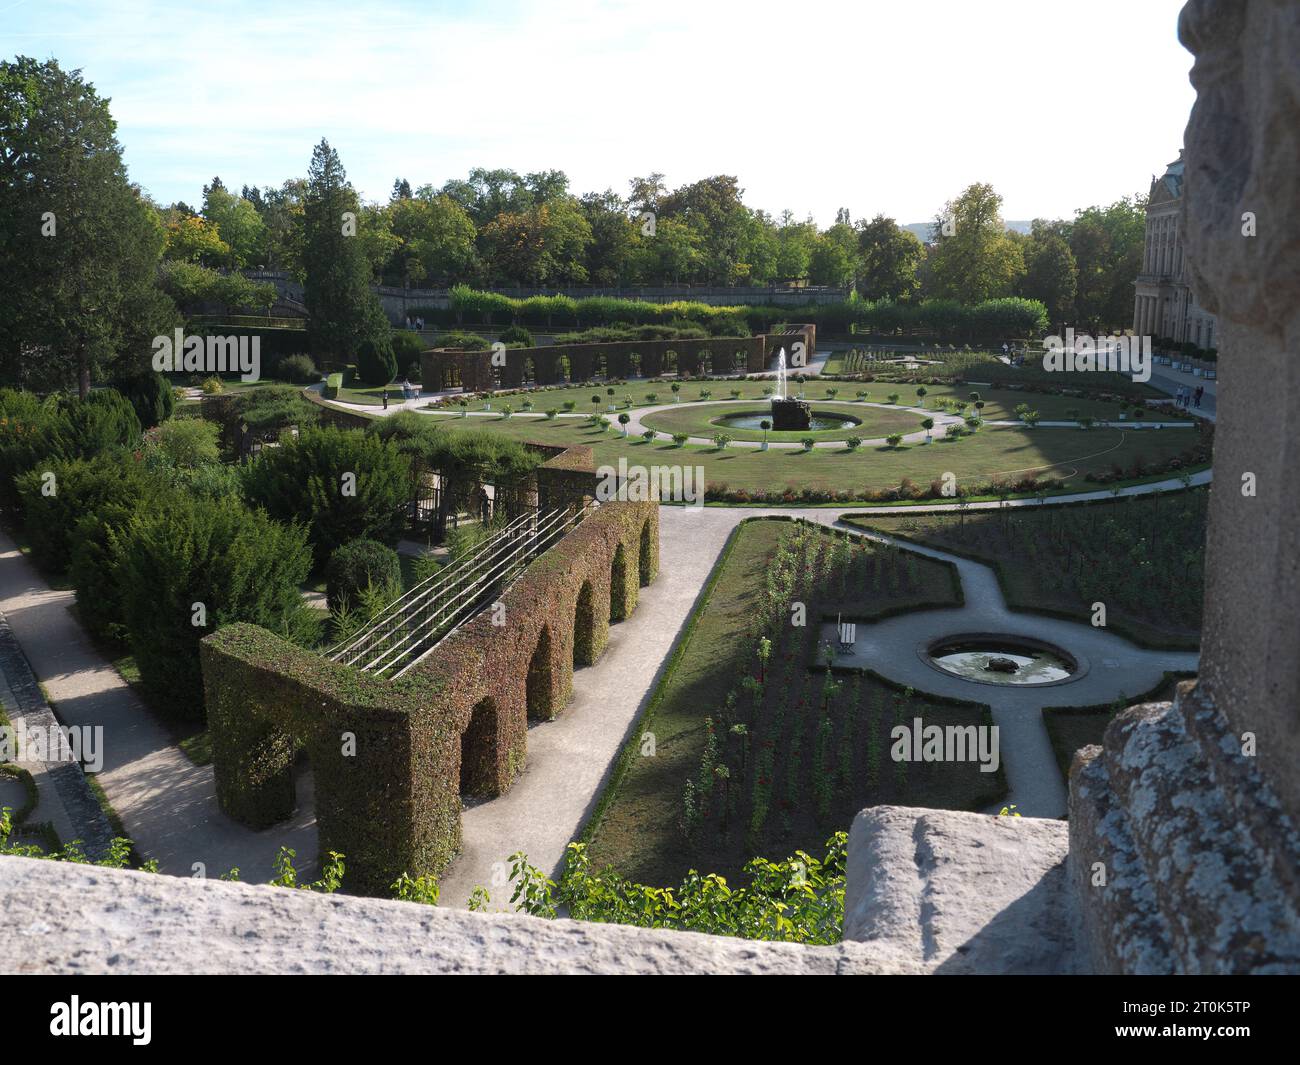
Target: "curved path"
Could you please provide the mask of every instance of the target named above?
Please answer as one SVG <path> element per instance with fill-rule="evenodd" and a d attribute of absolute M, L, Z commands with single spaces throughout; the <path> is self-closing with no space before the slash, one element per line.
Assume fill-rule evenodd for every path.
<path fill-rule="evenodd" d="M 964 417 L 943 411 L 908 405 L 827 399 L 820 401 L 910 413 L 920 418 L 931 417 L 935 419 L 935 427 L 929 431 L 923 429 L 902 435 L 902 443 L 923 444 L 928 436 L 940 437 L 951 424 L 964 424 Z M 672 433 L 652 429 L 642 421 L 643 417 L 690 406 L 698 407 L 749 402 L 730 398 L 723 400 L 694 400 L 634 408 L 624 412 L 630 416 L 624 436 L 639 436 L 647 431 L 654 431 L 656 440 L 672 440 Z M 337 400 L 328 401 L 333 405 L 353 411 L 384 417 L 399 410 L 411 410 L 461 414 L 463 412 L 439 412 L 435 406 L 447 395 L 440 394 L 391 404 L 387 409 L 373 405 Z M 1097 427 L 1126 429 L 1135 431 L 1194 427 L 1195 420 L 1176 421 L 1100 421 L 1093 423 Z M 1055 420 L 1037 422 L 1038 428 L 1079 428 L 1078 421 Z M 770 441 L 766 447 L 773 450 L 803 450 L 802 442 Z M 502 420 L 501 411 L 465 411 L 463 417 Z M 984 420 L 983 425 L 991 427 L 1024 427 L 1020 420 Z M 735 440 L 727 446 L 740 449 L 760 449 L 763 445 L 762 441 Z M 545 413 L 514 411 L 510 418 L 524 420 L 545 420 Z M 843 450 L 846 446 L 843 439 L 817 441 L 813 447 Z M 590 416 L 587 412 L 560 412 L 556 417 L 586 421 Z M 885 437 L 862 439 L 862 447 L 882 447 L 888 442 Z M 689 436 L 686 443 L 709 446 L 714 441 L 708 437 Z M 761 396 L 752 402 L 762 403 Z"/>

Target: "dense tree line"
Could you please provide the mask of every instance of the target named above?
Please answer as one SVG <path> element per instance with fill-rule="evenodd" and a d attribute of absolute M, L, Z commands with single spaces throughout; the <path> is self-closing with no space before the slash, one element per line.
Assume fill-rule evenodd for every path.
<path fill-rule="evenodd" d="M 627 286 L 675 283 L 742 285 L 792 282 L 851 287 L 866 301 L 952 300 L 969 306 L 1017 295 L 1042 301 L 1052 322 L 1092 328 L 1127 324 L 1143 245 L 1144 203 L 1139 197 L 1087 208 L 1069 220 L 1036 220 L 1030 234 L 1009 233 L 1001 217 L 1001 199 L 990 185 L 972 184 L 938 213 L 926 243 L 883 214 L 854 221 L 845 207 L 826 230 L 787 211 L 776 217 L 746 204 L 737 177 L 720 174 L 670 189 L 659 172 L 631 179 L 626 191 L 574 193 L 564 172 L 477 168 L 438 187 L 397 179 L 386 203 L 364 203 L 350 184 L 339 156 L 324 140 L 315 148 L 306 177 L 287 180 L 279 188 L 243 186 L 238 194 L 218 176 L 204 186 L 201 205 L 155 203 L 127 177 L 108 104 L 79 73 L 22 57 L 0 64 L 0 114 L 7 134 L 0 144 L 0 321 L 0 377 L 36 389 L 77 384 L 84 395 L 92 379 L 121 378 L 147 367 L 150 337 L 168 332 L 191 314 L 215 311 L 266 312 L 276 300 L 274 287 L 244 275 L 258 268 L 287 270 L 303 282 L 312 325 L 312 350 L 333 361 L 350 361 L 367 341 L 383 355 L 389 328 L 369 287 L 373 282 L 421 286 Z"/>

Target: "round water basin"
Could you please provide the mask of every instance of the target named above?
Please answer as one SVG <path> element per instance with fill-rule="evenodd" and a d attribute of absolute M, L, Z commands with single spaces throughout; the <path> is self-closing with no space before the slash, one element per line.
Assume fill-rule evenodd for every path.
<path fill-rule="evenodd" d="M 1057 684 L 1082 675 L 1083 670 L 1077 660 L 1066 652 L 1047 643 L 1023 637 L 987 635 L 983 636 L 954 636 L 937 641 L 922 651 L 922 657 L 940 671 L 967 680 L 980 683 L 1019 686 Z"/>
<path fill-rule="evenodd" d="M 724 415 L 711 420 L 711 424 L 723 427 L 758 431 L 762 431 L 762 421 L 773 422 L 772 412 L 754 411 Z M 861 423 L 859 419 L 847 415 L 830 412 L 813 410 L 811 414 L 809 431 L 831 431 L 848 429 Z"/>

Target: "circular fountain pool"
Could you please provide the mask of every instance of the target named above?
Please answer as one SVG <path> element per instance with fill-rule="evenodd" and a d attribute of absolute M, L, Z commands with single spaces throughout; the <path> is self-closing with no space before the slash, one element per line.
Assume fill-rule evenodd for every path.
<path fill-rule="evenodd" d="M 761 431 L 763 421 L 772 422 L 773 416 L 771 412 L 756 411 L 727 414 L 711 420 L 711 423 L 722 427 Z M 814 410 L 811 414 L 809 431 L 830 431 L 848 429 L 861 423 L 860 419 L 838 413 Z"/>
<path fill-rule="evenodd" d="M 1026 637 L 989 635 L 965 635 L 944 638 L 921 650 L 921 656 L 933 667 L 957 677 L 979 683 L 1022 686 L 1056 684 L 1076 678 L 1086 671 L 1074 657 L 1052 645 Z"/>

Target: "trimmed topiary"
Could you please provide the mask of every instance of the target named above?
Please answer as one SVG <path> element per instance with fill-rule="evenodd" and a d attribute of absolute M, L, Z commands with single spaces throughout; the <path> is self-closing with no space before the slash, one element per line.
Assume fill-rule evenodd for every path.
<path fill-rule="evenodd" d="M 382 588 L 399 588 L 401 583 L 401 568 L 399 556 L 394 550 L 377 541 L 369 539 L 358 539 L 342 545 L 332 553 L 327 568 L 326 593 L 328 608 L 333 612 L 346 605 L 356 605 L 358 593 L 369 587 Z"/>
<path fill-rule="evenodd" d="M 397 370 L 397 360 L 390 340 L 386 337 L 367 339 L 361 342 L 356 353 L 357 374 L 363 384 L 373 387 L 385 386 L 395 378 Z"/>

